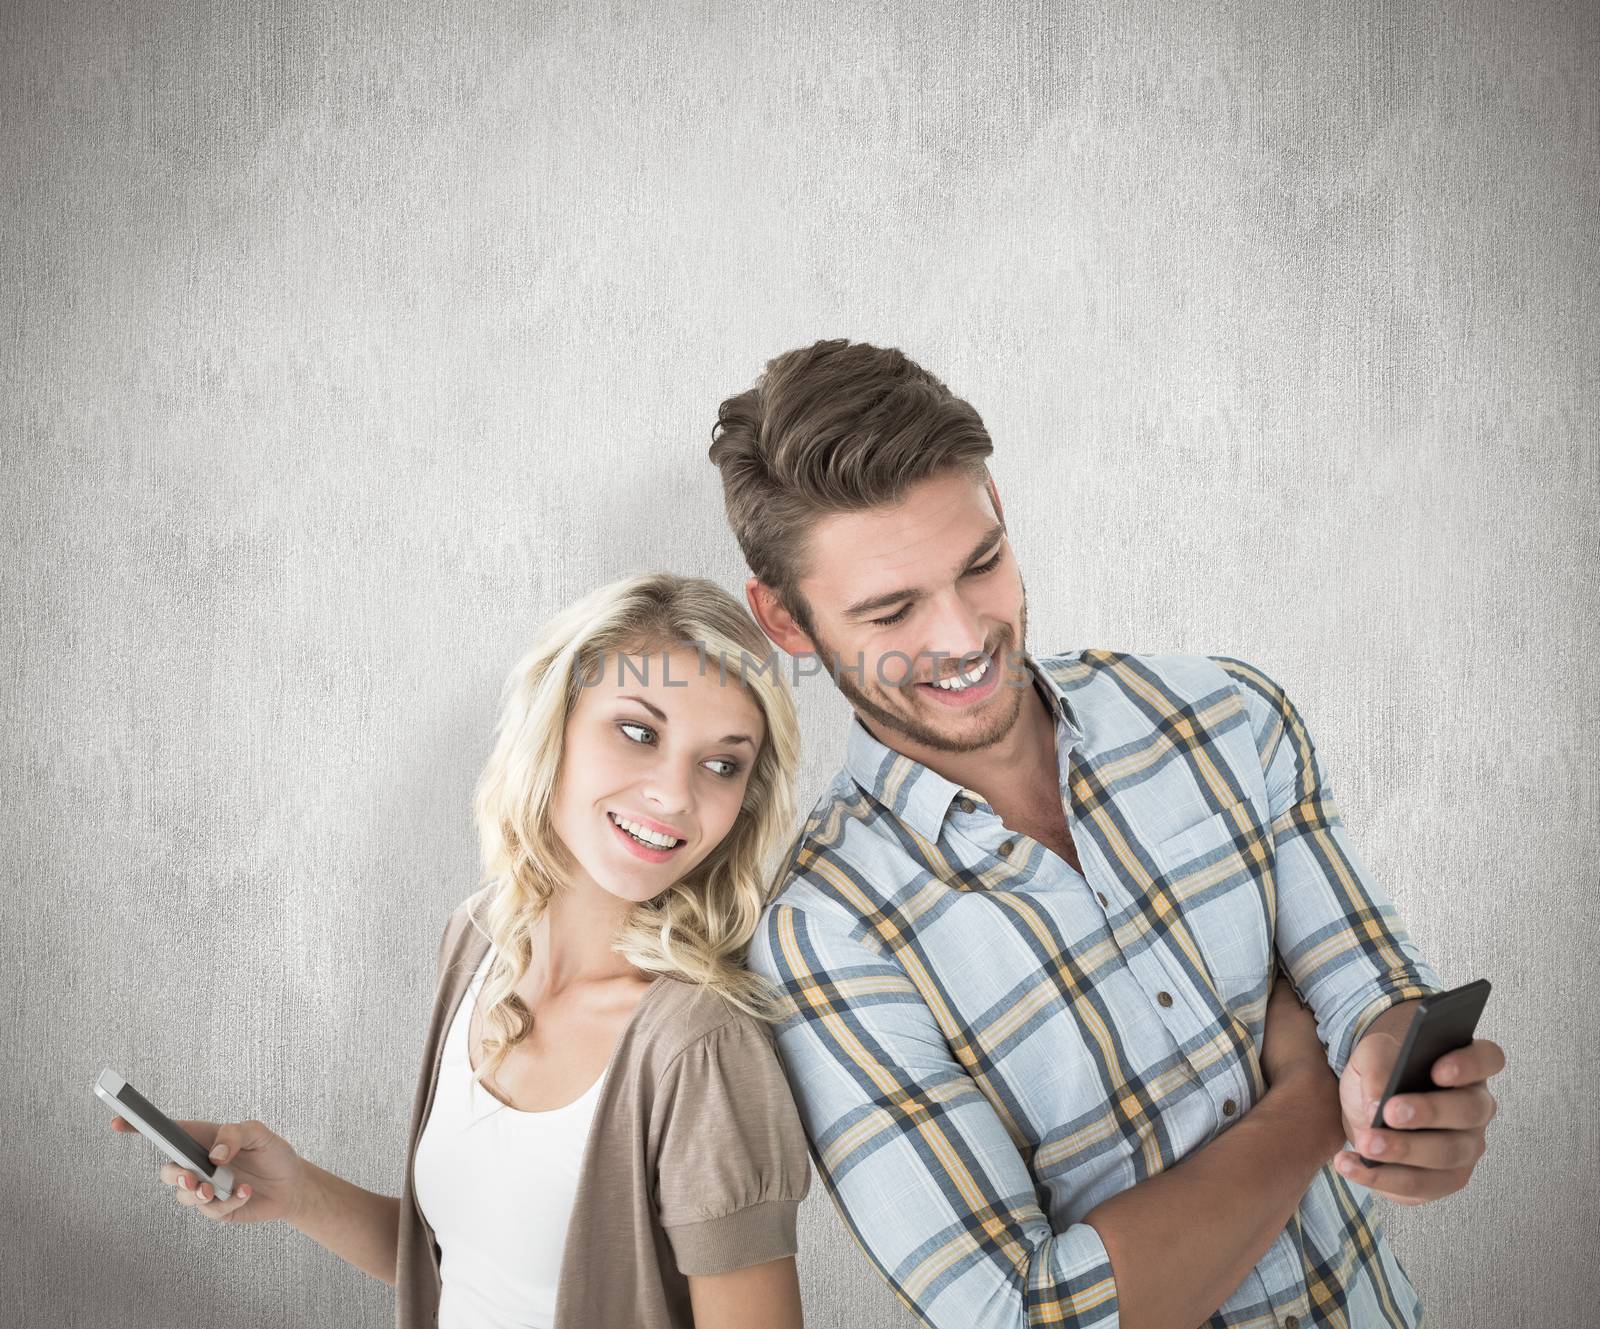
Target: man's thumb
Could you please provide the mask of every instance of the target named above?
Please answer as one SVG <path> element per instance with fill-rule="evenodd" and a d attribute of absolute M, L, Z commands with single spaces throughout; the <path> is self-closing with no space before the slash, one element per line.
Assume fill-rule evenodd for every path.
<path fill-rule="evenodd" d="M 1374 1111 L 1398 1050 L 1398 1041 L 1385 1033 L 1365 1037 L 1353 1051 L 1346 1068 L 1354 1079 L 1359 1090 L 1359 1100 L 1367 1111 Z"/>

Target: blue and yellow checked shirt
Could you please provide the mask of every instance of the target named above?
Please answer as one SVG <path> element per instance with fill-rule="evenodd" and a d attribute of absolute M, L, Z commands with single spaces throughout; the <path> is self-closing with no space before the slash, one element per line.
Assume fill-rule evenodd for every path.
<path fill-rule="evenodd" d="M 1371 1021 L 1392 1005 L 1442 987 L 1353 851 L 1306 727 L 1284 692 L 1257 668 L 1232 658 L 1084 651 L 1024 660 L 1055 719 L 1061 795 L 1084 875 L 1035 840 L 1009 830 L 982 797 L 879 743 L 852 717 L 846 763 L 808 817 L 751 948 L 750 965 L 780 985 L 794 1004 L 777 1026 L 777 1042 L 823 1178 L 852 1233 L 903 1301 L 931 1325 L 952 1328 L 1118 1325 L 1118 1290 L 1103 1242 L 1083 1217 L 1101 1201 L 1173 1165 L 1239 1120 L 1265 1091 L 1259 1061 L 1267 995 L 1280 962 L 1314 1012 L 1336 1074 Z M 1422 1308 L 1373 1211 L 1374 1195 L 1324 1166 L 1274 1245 L 1206 1326 L 1417 1326 Z"/>

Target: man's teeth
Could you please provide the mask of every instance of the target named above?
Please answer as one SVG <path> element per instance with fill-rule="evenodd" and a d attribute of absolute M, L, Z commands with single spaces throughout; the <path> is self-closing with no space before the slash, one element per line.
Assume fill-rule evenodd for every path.
<path fill-rule="evenodd" d="M 651 847 L 660 848 L 668 848 L 676 846 L 680 841 L 672 837 L 661 835 L 638 824 L 608 813 L 611 820 L 635 838 Z"/>
<path fill-rule="evenodd" d="M 992 657 L 986 657 L 980 666 L 970 673 L 958 676 L 952 680 L 935 681 L 932 685 L 944 690 L 957 691 L 981 681 L 991 667 Z"/>

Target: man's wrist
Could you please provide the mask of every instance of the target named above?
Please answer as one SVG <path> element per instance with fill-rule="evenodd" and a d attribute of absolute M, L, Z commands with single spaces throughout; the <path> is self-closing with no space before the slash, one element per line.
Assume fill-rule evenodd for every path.
<path fill-rule="evenodd" d="M 1367 1020 L 1364 1026 L 1358 1025 L 1357 1032 L 1351 1044 L 1352 1053 L 1366 1037 L 1375 1033 L 1389 1034 L 1399 1043 L 1402 1039 L 1413 1018 L 1413 1011 L 1421 999 L 1414 998 L 1392 1004 Z"/>

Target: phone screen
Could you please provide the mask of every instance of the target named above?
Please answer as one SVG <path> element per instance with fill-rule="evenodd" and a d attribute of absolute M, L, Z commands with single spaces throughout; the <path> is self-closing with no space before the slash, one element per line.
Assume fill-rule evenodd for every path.
<path fill-rule="evenodd" d="M 173 1150 L 182 1155 L 189 1165 L 209 1178 L 215 1175 L 215 1167 L 198 1141 L 171 1120 L 129 1084 L 125 1083 L 115 1097 L 164 1138 Z"/>

